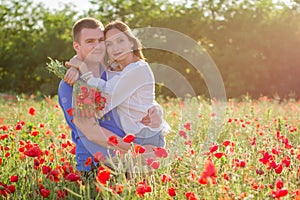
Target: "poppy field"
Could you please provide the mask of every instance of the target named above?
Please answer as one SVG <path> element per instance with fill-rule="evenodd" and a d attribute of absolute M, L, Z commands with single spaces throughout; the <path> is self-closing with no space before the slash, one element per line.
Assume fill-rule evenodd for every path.
<path fill-rule="evenodd" d="M 104 159 L 98 154 L 86 161 L 85 165 L 91 165 L 91 159 L 98 160 L 100 164 L 97 169 L 88 174 L 76 171 L 75 154 L 75 146 L 71 139 L 70 130 L 64 119 L 63 113 L 57 102 L 57 97 L 38 99 L 33 96 L 0 96 L 0 199 L 20 199 L 24 200 L 41 199 L 170 199 L 185 199 L 189 200 L 212 199 L 220 200 L 235 199 L 291 199 L 300 200 L 300 101 L 292 99 L 284 100 L 272 99 L 264 97 L 255 100 L 245 96 L 241 100 L 233 99 L 228 100 L 222 120 L 217 128 L 211 129 L 212 122 L 219 114 L 213 112 L 212 105 L 217 103 L 203 97 L 187 99 L 158 99 L 164 110 L 164 116 L 173 130 L 166 137 L 167 143 L 166 147 L 153 149 L 155 157 L 147 159 L 146 164 L 151 171 L 147 173 L 134 174 L 130 179 L 123 171 L 113 170 L 100 163 Z M 143 147 L 136 146 L 131 151 L 131 156 L 138 156 L 143 153 Z M 118 142 L 109 137 L 108 143 L 116 146 Z M 127 137 L 126 141 L 131 142 L 133 138 Z M 208 140 L 210 144 L 205 148 Z"/>

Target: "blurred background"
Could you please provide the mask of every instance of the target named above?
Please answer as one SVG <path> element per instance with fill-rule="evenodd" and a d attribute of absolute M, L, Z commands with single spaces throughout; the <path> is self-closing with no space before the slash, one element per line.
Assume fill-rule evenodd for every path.
<path fill-rule="evenodd" d="M 287 98 L 300 98 L 300 92 L 300 4 L 299 0 L 280 1 L 270 0 L 184 0 L 133 0 L 129 1 L 115 0 L 101 0 L 77 1 L 77 4 L 66 1 L 55 4 L 51 1 L 47 4 L 40 0 L 0 0 L 0 93 L 13 94 L 36 94 L 52 96 L 57 94 L 57 88 L 60 80 L 46 70 L 46 63 L 49 62 L 49 57 L 62 61 L 66 61 L 75 54 L 72 45 L 72 37 L 71 28 L 74 22 L 82 17 L 91 16 L 99 19 L 105 24 L 113 20 L 118 19 L 128 23 L 131 28 L 146 27 L 162 27 L 178 31 L 192 38 L 200 44 L 209 54 L 218 67 L 224 82 L 227 97 L 232 98 L 248 95 L 253 98 L 264 96 Z M 207 87 L 200 73 L 189 63 L 181 57 L 168 52 L 150 49 L 145 49 L 144 53 L 149 62 L 160 63 L 171 67 L 187 79 L 197 95 L 209 96 Z M 164 96 L 175 96 L 172 92 L 162 85 L 157 84 L 157 94 Z"/>

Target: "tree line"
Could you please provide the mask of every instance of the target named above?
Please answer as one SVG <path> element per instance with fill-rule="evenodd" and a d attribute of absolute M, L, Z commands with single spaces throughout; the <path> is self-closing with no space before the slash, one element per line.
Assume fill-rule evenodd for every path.
<path fill-rule="evenodd" d="M 263 95 L 285 97 L 300 97 L 300 58 L 299 54 L 300 38 L 300 2 L 295 0 L 288 4 L 267 0 L 254 1 L 248 0 L 196 0 L 171 2 L 166 0 L 133 0 L 129 1 L 107 0 L 89 0 L 93 5 L 92 9 L 79 14 L 72 5 L 65 4 L 61 9 L 51 10 L 44 8 L 43 4 L 35 4 L 30 0 L 2 0 L 0 7 L 0 92 L 7 93 L 40 93 L 44 95 L 55 95 L 60 80 L 46 70 L 46 63 L 49 62 L 48 57 L 63 61 L 68 60 L 75 53 L 72 47 L 71 27 L 76 20 L 82 17 L 90 16 L 98 18 L 105 24 L 113 20 L 119 19 L 129 24 L 131 28 L 148 27 L 162 27 L 182 33 L 199 43 L 211 57 L 221 74 L 228 98 L 237 97 L 247 94 L 255 98 Z M 160 63 L 171 67 L 187 79 L 197 95 L 209 96 L 207 86 L 203 78 L 192 65 L 179 55 L 175 55 L 169 52 L 146 49 L 144 53 L 150 63 Z M 157 89 L 158 93 L 168 97 L 174 95 L 168 88 L 160 85 Z M 174 82 L 182 80 L 179 78 Z"/>

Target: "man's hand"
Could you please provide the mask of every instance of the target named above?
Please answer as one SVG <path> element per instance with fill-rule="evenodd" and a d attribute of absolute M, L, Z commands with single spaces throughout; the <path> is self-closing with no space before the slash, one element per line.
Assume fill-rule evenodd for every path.
<path fill-rule="evenodd" d="M 76 69 L 72 67 L 70 67 L 67 71 L 64 77 L 64 81 L 71 86 L 73 86 L 75 82 L 79 77 L 79 71 Z"/>
<path fill-rule="evenodd" d="M 159 105 L 151 107 L 148 111 L 148 114 L 144 117 L 142 118 L 141 123 L 152 128 L 157 128 L 161 125 L 162 121 L 162 111 Z"/>

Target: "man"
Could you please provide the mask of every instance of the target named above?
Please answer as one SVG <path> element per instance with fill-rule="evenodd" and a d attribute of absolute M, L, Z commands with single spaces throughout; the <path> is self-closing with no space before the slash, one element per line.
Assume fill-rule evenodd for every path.
<path fill-rule="evenodd" d="M 118 117 L 114 109 L 108 113 L 100 120 L 98 120 L 100 126 L 108 130 L 104 133 L 95 134 L 95 137 L 99 137 L 103 140 L 100 146 L 90 141 L 92 139 L 85 136 L 74 124 L 73 117 L 70 113 L 72 106 L 72 94 L 73 90 L 72 86 L 78 77 L 78 72 L 76 69 L 70 68 L 67 72 L 64 79 L 60 83 L 58 90 L 58 95 L 59 103 L 64 113 L 65 118 L 72 131 L 72 139 L 76 145 L 76 160 L 77 164 L 76 167 L 78 171 L 90 171 L 91 166 L 85 166 L 85 162 L 90 156 L 93 160 L 93 157 L 96 152 L 101 152 L 105 158 L 112 152 L 107 149 L 108 148 L 107 139 L 111 136 L 116 135 L 119 142 L 117 149 L 123 150 L 127 151 L 130 147 L 130 145 L 123 142 L 122 139 L 125 135 L 124 131 L 118 125 L 116 117 Z M 77 58 L 87 63 L 90 71 L 92 71 L 95 77 L 100 77 L 100 74 L 102 74 L 101 78 L 106 79 L 103 67 L 103 63 L 105 52 L 105 47 L 103 30 L 104 28 L 101 22 L 93 18 L 84 18 L 77 21 L 74 25 L 72 30 L 73 38 L 73 47 L 76 52 Z M 156 127 L 160 125 L 161 121 L 161 112 L 156 107 L 149 109 L 149 115 L 144 117 L 141 121 L 142 123 L 151 127 Z M 91 125 L 91 131 L 97 131 L 94 125 L 92 129 L 92 124 L 86 123 L 86 126 Z"/>

